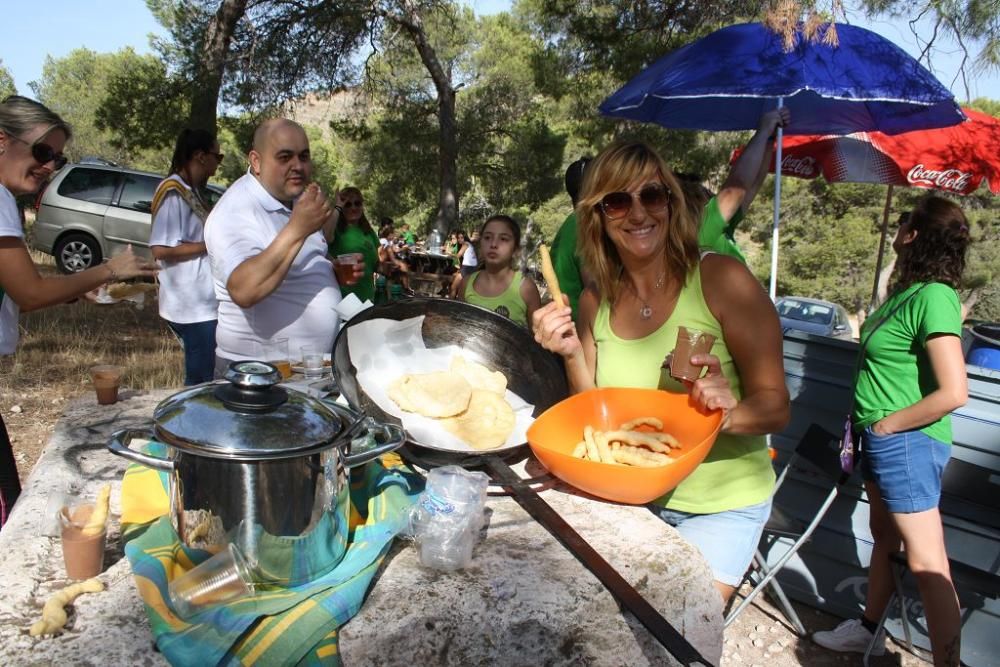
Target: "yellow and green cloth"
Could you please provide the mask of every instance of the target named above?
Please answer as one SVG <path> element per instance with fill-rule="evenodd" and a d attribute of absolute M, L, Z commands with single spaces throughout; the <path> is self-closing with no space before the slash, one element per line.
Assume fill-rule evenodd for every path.
<path fill-rule="evenodd" d="M 373 578 L 396 535 L 404 525 L 408 511 L 425 485 L 422 477 L 406 467 L 396 455 L 390 455 L 353 471 L 350 528 L 345 556 L 333 570 L 301 586 L 259 589 L 255 596 L 203 611 L 185 622 L 170 609 L 167 584 L 212 555 L 205 551 L 183 546 L 168 517 L 167 474 L 133 464 L 125 472 L 122 491 L 122 525 L 125 549 L 159 649 L 172 665 L 340 665 L 336 631 L 359 611 Z M 152 442 L 144 449 L 155 456 L 164 456 L 166 447 Z"/>

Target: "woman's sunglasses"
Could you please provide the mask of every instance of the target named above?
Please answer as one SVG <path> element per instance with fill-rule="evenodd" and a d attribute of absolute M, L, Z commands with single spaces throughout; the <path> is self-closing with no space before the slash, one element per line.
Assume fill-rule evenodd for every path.
<path fill-rule="evenodd" d="M 9 137 L 19 142 L 29 146 L 33 159 L 42 165 L 48 164 L 50 162 L 54 162 L 54 169 L 57 171 L 67 164 L 67 159 L 62 153 L 58 153 L 49 145 L 42 143 L 30 143 L 23 139 L 13 134 L 8 134 Z"/>
<path fill-rule="evenodd" d="M 355 207 L 359 208 L 363 206 L 363 202 L 358 200 L 354 200 L 352 201 L 345 201 L 344 208 L 351 208 Z"/>
<path fill-rule="evenodd" d="M 638 199 L 640 203 L 647 212 L 658 213 L 667 208 L 671 195 L 671 190 L 662 184 L 651 184 L 643 187 L 637 195 L 624 191 L 607 193 L 601 200 L 599 206 L 608 219 L 619 219 L 625 217 L 631 212 L 634 200 Z"/>

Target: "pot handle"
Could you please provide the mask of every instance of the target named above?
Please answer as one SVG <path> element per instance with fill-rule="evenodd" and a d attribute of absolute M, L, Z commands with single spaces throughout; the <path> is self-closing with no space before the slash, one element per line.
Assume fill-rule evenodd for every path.
<path fill-rule="evenodd" d="M 372 441 L 378 443 L 376 446 L 364 449 L 356 453 L 348 453 L 344 458 L 344 464 L 348 469 L 371 461 L 384 454 L 389 453 L 397 449 L 405 443 L 406 437 L 405 431 L 398 425 L 380 423 L 370 418 L 362 419 L 364 433 L 352 440 L 352 450 L 356 442 L 363 441 Z"/>
<path fill-rule="evenodd" d="M 173 473 L 175 465 L 173 461 L 150 455 L 131 449 L 130 445 L 133 438 L 140 437 L 153 440 L 152 428 L 143 429 L 124 429 L 113 433 L 107 445 L 108 450 L 115 454 L 135 463 L 165 472 Z"/>

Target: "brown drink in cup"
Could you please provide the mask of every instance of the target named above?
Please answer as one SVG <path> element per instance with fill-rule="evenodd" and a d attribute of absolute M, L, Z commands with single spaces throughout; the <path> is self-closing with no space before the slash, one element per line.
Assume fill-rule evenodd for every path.
<path fill-rule="evenodd" d="M 356 283 L 355 274 L 355 266 L 363 261 L 363 256 L 359 253 L 351 253 L 339 255 L 334 259 L 334 270 L 338 284 L 343 285 L 348 285 Z"/>
<path fill-rule="evenodd" d="M 121 370 L 119 367 L 111 365 L 97 365 L 90 369 L 92 382 L 96 392 L 97 400 L 98 404 L 104 405 L 108 405 L 116 403 L 118 399 L 118 392 L 120 384 Z"/>
<path fill-rule="evenodd" d="M 85 535 L 83 530 L 94 509 L 94 504 L 83 504 L 70 507 L 64 507 L 59 514 L 61 529 L 63 553 L 67 576 L 72 579 L 82 580 L 96 576 L 102 572 L 106 532 L 106 528 L 94 535 Z"/>
<path fill-rule="evenodd" d="M 670 368 L 670 375 L 678 380 L 692 382 L 701 377 L 703 366 L 691 364 L 690 359 L 694 356 L 709 353 L 715 340 L 715 336 L 693 328 L 680 326 L 678 330 L 677 340 L 671 357 Z"/>

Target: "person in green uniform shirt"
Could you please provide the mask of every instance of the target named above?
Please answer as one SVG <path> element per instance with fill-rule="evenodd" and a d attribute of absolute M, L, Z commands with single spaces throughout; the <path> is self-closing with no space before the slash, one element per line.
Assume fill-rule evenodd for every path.
<path fill-rule="evenodd" d="M 408 223 L 404 223 L 401 227 L 401 234 L 403 242 L 406 246 L 414 246 L 416 243 L 416 235 L 412 232 Z"/>
<path fill-rule="evenodd" d="M 734 259 L 713 253 L 701 258 L 697 244 L 697 219 L 687 207 L 677 179 L 656 153 L 644 143 L 624 142 L 610 145 L 589 164 L 577 207 L 581 259 L 595 280 L 581 295 L 577 320 L 572 320 L 570 308 L 553 302 L 536 311 L 533 319 L 536 342 L 563 357 L 571 392 L 581 392 L 596 386 L 636 387 L 681 392 L 688 388 L 672 379 L 661 385 L 661 364 L 676 342 L 679 326 L 692 327 L 716 336 L 710 354 L 696 355 L 690 361 L 707 369 L 707 374 L 690 385 L 691 400 L 703 408 L 724 410 L 721 432 L 704 462 L 671 492 L 650 505 L 650 509 L 699 549 L 712 568 L 714 581 L 724 600 L 730 598 L 749 566 L 768 517 L 775 480 L 765 435 L 782 430 L 789 418 L 789 395 L 785 383 L 780 322 L 766 291 L 746 267 Z"/>
<path fill-rule="evenodd" d="M 363 256 L 364 273 L 356 283 L 348 285 L 339 285 L 343 296 L 353 293 L 362 301 L 374 299 L 374 273 L 378 264 L 379 239 L 365 215 L 363 195 L 357 187 L 347 187 L 338 192 L 337 205 L 339 216 L 333 238 L 328 247 L 331 259 L 343 254 L 359 253 Z"/>
<path fill-rule="evenodd" d="M 746 264 L 745 259 L 734 238 L 735 230 L 743 219 L 769 170 L 777 128 L 786 126 L 792 120 L 787 106 L 764 113 L 761 117 L 758 128 L 734 165 L 718 193 L 714 196 L 696 179 L 683 175 L 682 182 L 689 205 L 701 221 L 698 236 L 698 245 L 702 249 L 730 256 Z"/>
<path fill-rule="evenodd" d="M 573 315 L 577 315 L 579 298 L 587 282 L 586 278 L 577 253 L 577 224 L 575 211 L 569 215 L 561 226 L 553 240 L 550 251 L 553 268 L 559 281 L 560 288 L 569 300 Z M 575 208 L 580 189 L 587 163 L 593 158 L 585 156 L 570 164 L 565 174 L 565 188 Z"/>
<path fill-rule="evenodd" d="M 935 665 L 959 665 L 960 659 L 961 609 L 951 577 L 939 508 L 942 477 L 951 453 L 952 435 L 950 413 L 967 402 L 967 377 L 961 342 L 962 320 L 957 288 L 961 285 L 970 239 L 968 223 L 959 205 L 936 195 L 924 196 L 901 225 L 892 246 L 898 254 L 890 297 L 866 320 L 861 330 L 861 340 L 866 342 L 855 379 L 853 426 L 863 432 L 861 470 L 869 503 L 870 523 L 873 540 L 864 613 L 860 618 L 846 620 L 831 631 L 817 632 L 813 641 L 831 650 L 864 653 L 894 591 L 890 556 L 903 544 L 911 572 L 915 575 L 924 610 Z M 885 632 L 880 632 L 872 655 L 881 655 L 885 650 Z"/>

